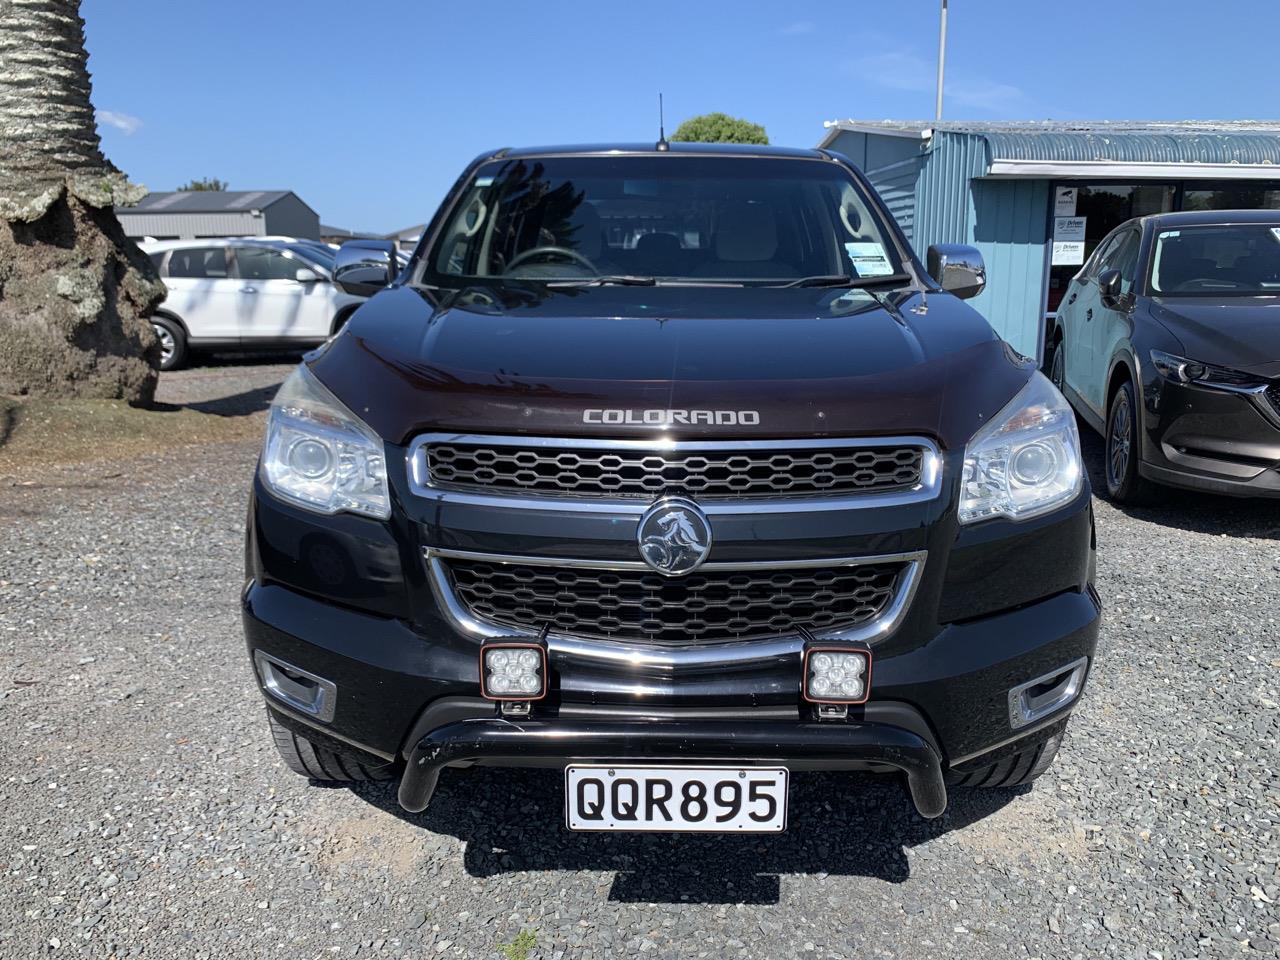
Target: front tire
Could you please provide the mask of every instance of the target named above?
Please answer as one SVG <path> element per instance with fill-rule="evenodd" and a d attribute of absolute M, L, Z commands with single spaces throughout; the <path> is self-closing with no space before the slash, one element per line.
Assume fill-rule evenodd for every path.
<path fill-rule="evenodd" d="M 1064 342 L 1060 339 L 1055 342 L 1050 364 L 1050 380 L 1060 392 L 1064 392 L 1065 382 L 1065 365 Z"/>
<path fill-rule="evenodd" d="M 327 782 L 378 781 L 392 779 L 395 774 L 394 765 L 373 757 L 357 757 L 353 754 L 336 752 L 318 744 L 287 727 L 268 709 L 268 720 L 275 745 L 286 766 L 295 773 L 317 781 Z"/>
<path fill-rule="evenodd" d="M 159 370 L 164 371 L 176 369 L 185 363 L 188 352 L 186 337 L 181 325 L 167 317 L 153 316 L 150 321 L 160 345 L 161 351 Z"/>
<path fill-rule="evenodd" d="M 1133 383 L 1126 379 L 1120 383 L 1111 395 L 1106 423 L 1104 465 L 1107 489 L 1110 499 L 1121 504 L 1135 505 L 1146 501 L 1150 495 L 1150 485 L 1139 475 L 1139 415 Z"/>

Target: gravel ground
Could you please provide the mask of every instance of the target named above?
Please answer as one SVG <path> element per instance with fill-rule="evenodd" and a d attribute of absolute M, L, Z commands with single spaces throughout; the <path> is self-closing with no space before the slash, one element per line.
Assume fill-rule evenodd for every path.
<path fill-rule="evenodd" d="M 0 850 L 0 956 L 297 957 L 494 957 L 523 930 L 536 931 L 532 957 L 1200 957 L 1280 954 L 1280 793 L 1277 703 L 1280 699 L 1280 512 L 1275 505 L 1172 494 L 1158 508 L 1124 513 L 1099 500 L 1099 585 L 1108 613 L 1097 670 L 1056 765 L 1034 788 L 1007 795 L 957 791 L 944 819 L 920 821 L 898 785 L 855 775 L 796 775 L 788 834 L 767 839 L 569 835 L 562 830 L 559 777 L 545 770 L 447 773 L 430 812 L 416 817 L 398 811 L 391 787 L 311 787 L 276 760 L 242 644 L 237 612 L 245 491 L 257 446 L 241 442 L 58 471 L 0 486 Z M 165 375 L 161 399 L 255 417 L 287 365 L 243 364 Z"/>

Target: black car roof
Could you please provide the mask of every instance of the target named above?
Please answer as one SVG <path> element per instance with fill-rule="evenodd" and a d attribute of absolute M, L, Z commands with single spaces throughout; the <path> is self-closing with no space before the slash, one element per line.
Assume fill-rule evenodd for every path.
<path fill-rule="evenodd" d="M 769 145 L 671 142 L 669 151 L 659 151 L 654 141 L 638 143 L 616 143 L 561 145 L 509 148 L 493 151 L 489 156 L 495 159 L 547 156 L 594 156 L 616 154 L 741 156 L 782 158 L 825 159 L 829 156 L 820 150 Z"/>
<path fill-rule="evenodd" d="M 1189 226 L 1259 223 L 1270 224 L 1280 224 L 1280 210 L 1262 209 L 1224 210 L 1188 211 L 1154 214 L 1141 218 L 1142 222 L 1161 229 Z"/>

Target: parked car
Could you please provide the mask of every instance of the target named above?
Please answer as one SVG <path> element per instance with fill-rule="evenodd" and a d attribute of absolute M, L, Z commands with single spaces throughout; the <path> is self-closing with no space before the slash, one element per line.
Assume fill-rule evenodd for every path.
<path fill-rule="evenodd" d="M 314 347 L 343 325 L 364 298 L 347 293 L 332 283 L 333 258 L 320 248 L 303 243 L 240 238 L 163 241 L 140 245 L 155 263 L 169 293 L 151 320 L 162 347 L 161 370 L 179 367 L 193 351 Z"/>
<path fill-rule="evenodd" d="M 399 803 L 410 812 L 425 809 L 446 766 L 547 765 L 564 771 L 566 824 L 570 830 L 779 831 L 785 828 L 791 770 L 849 769 L 901 774 L 920 815 L 940 816 L 951 784 L 1009 788 L 1036 779 L 1052 762 L 1091 668 L 1102 610 L 1094 586 L 1093 522 L 1074 414 L 1060 393 L 964 302 L 986 282 L 980 255 L 970 247 L 931 247 L 927 273 L 867 180 L 842 156 L 818 150 L 673 144 L 499 152 L 481 156 L 461 175 L 404 273 L 392 270 L 390 242 L 354 241 L 339 251 L 334 282 L 371 297 L 342 332 L 298 366 L 272 404 L 248 520 L 243 626 L 276 746 L 288 767 L 317 781 L 399 777 Z"/>
<path fill-rule="evenodd" d="M 1280 210 L 1166 213 L 1130 220 L 1107 236 L 1071 283 L 1059 312 L 1050 374 L 1084 420 L 1106 437 L 1105 474 L 1109 496 L 1121 502 L 1141 501 L 1149 492 L 1148 481 L 1236 496 L 1280 496 Z"/>
<path fill-rule="evenodd" d="M 255 239 L 288 245 L 304 255 L 312 251 L 322 257 L 327 257 L 331 269 L 334 254 L 340 249 L 340 245 L 307 238 L 300 238 L 276 235 L 266 235 Z M 401 250 L 397 250 L 396 257 L 398 266 L 402 268 L 408 263 L 408 254 Z"/>

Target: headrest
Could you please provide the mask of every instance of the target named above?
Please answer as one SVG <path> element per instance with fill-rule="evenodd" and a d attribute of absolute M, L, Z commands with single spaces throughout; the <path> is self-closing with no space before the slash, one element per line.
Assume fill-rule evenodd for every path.
<path fill-rule="evenodd" d="M 731 201 L 721 207 L 716 228 L 715 253 L 721 261 L 742 262 L 771 260 L 777 249 L 777 225 L 772 209 L 767 205 L 742 201 Z"/>
<path fill-rule="evenodd" d="M 679 240 L 674 234 L 666 233 L 648 233 L 640 236 L 636 244 L 636 251 L 651 254 L 660 253 L 664 254 L 679 252 L 681 248 Z"/>
<path fill-rule="evenodd" d="M 599 256 L 603 248 L 603 222 L 595 207 L 590 202 L 582 201 L 570 218 L 569 246 L 588 259 L 593 259 Z"/>

